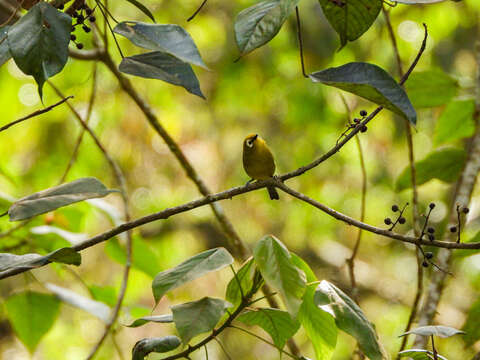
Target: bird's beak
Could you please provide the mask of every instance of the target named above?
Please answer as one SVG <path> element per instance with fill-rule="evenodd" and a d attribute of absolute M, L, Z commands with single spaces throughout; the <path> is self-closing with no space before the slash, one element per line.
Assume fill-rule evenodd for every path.
<path fill-rule="evenodd" d="M 251 139 L 254 141 L 258 138 L 258 134 L 254 134 L 256 135 Z"/>

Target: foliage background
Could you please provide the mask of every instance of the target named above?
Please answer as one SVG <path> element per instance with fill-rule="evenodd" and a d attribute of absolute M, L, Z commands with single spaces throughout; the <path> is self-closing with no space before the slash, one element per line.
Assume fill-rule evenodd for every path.
<path fill-rule="evenodd" d="M 248 133 L 260 133 L 273 149 L 279 174 L 302 166 L 331 147 L 345 127 L 346 113 L 337 90 L 307 81 L 301 76 L 294 16 L 271 42 L 235 63 L 238 54 L 233 37 L 234 15 L 255 2 L 210 0 L 200 14 L 189 24 L 185 20 L 199 4 L 195 1 L 187 0 L 180 2 L 152 1 L 147 4 L 159 23 L 175 23 L 185 27 L 194 39 L 211 72 L 196 68 L 206 102 L 178 88 L 155 80 L 133 79 L 135 87 L 152 104 L 163 125 L 178 142 L 213 192 L 247 182 L 241 163 L 241 142 Z M 134 218 L 197 198 L 199 194 L 159 137 L 154 133 L 135 105 L 119 89 L 116 81 L 102 64 L 98 64 L 98 92 L 91 125 L 126 174 Z M 357 237 L 357 231 L 281 193 L 280 202 L 267 201 L 266 191 L 256 191 L 221 203 L 241 236 L 251 246 L 265 234 L 273 233 L 308 262 L 320 278 L 329 279 L 348 292 L 350 287 L 345 262 Z M 476 66 L 473 46 L 478 33 L 479 1 L 467 0 L 426 6 L 398 5 L 390 10 L 404 65 L 410 64 L 422 40 L 422 22 L 428 24 L 430 35 L 426 53 L 415 71 L 437 68 L 458 79 L 460 99 L 473 97 Z M 0 134 L 0 198 L 17 198 L 57 184 L 67 165 L 80 130 L 71 113 L 64 106 Z M 392 355 L 397 351 L 415 291 L 416 263 L 412 247 L 365 232 L 356 266 L 361 307 L 375 324 L 384 345 Z M 171 219 L 147 225 L 135 233 L 134 266 L 125 304 L 134 315 L 149 314 L 153 304 L 150 285 L 152 276 L 205 249 L 226 244 L 209 208 L 204 207 Z M 408 163 L 403 120 L 385 111 L 369 124 L 369 130 L 360 136 L 366 159 L 368 178 L 366 222 L 381 226 L 393 203 L 404 204 L 410 199 L 410 191 L 395 192 L 394 181 Z M 370 61 L 396 74 L 394 57 L 382 15 L 362 38 L 338 51 L 338 38 L 325 19 L 317 2 L 305 1 L 300 4 L 306 63 L 308 73 L 352 61 Z M 34 272 L 35 279 L 25 274 L 0 282 L 0 292 L 3 298 L 23 288 L 42 290 L 41 281 L 51 281 L 88 296 L 84 286 L 98 286 L 114 294 L 120 286 L 122 273 L 120 240 L 112 240 L 83 252 L 83 266 L 73 269 L 84 281 L 57 264 Z M 350 142 L 334 157 L 306 175 L 291 180 L 291 186 L 357 219 L 360 213 L 361 173 L 355 142 Z M 18 253 L 50 251 L 67 244 L 57 236 L 32 234 L 30 228 L 48 223 L 73 232 L 95 234 L 111 227 L 108 217 L 91 204 L 78 204 L 35 219 L 31 225 L 0 241 L 1 251 L 14 247 Z M 103 323 L 87 314 L 63 305 L 59 318 L 32 357 L 36 359 L 83 359 L 103 331 Z M 462 275 L 451 278 L 436 319 L 440 324 L 461 328 L 472 303 L 478 298 L 480 289 L 480 255 L 458 256 L 452 272 Z M 41 107 L 33 79 L 23 76 L 12 60 L 0 68 L 0 94 L 1 125 Z M 52 80 L 66 95 L 75 94 L 73 103 L 83 114 L 86 110 L 94 64 L 70 59 L 65 69 Z M 177 290 L 157 307 L 154 313 L 166 313 L 170 305 L 208 295 L 222 297 L 230 274 L 228 269 Z M 78 158 L 67 180 L 93 175 L 112 188 L 116 185 L 104 160 L 89 137 L 85 135 Z M 229 330 L 222 337 L 230 354 L 237 359 L 278 359 L 275 349 Z M 433 136 L 441 107 L 420 110 L 414 143 L 418 160 L 434 149 Z M 446 214 L 451 187 L 435 179 L 420 187 L 420 202 L 424 207 L 432 200 L 438 205 L 431 217 L 440 229 Z M 138 338 L 173 333 L 171 325 L 148 325 L 135 329 L 118 327 L 117 342 L 126 358 Z M 5 317 L 5 308 L 0 305 L 0 359 L 28 359 L 30 355 L 13 334 Z M 471 358 L 476 351 L 465 348 L 461 336 L 438 341 L 438 351 L 449 359 Z M 109 5 L 118 20 L 148 20 L 127 2 L 114 1 Z M 472 237 L 478 229 L 479 199 L 477 189 L 468 218 L 466 238 Z M 340 333 L 334 360 L 349 358 L 355 343 L 350 337 Z M 355 116 L 361 109 L 372 110 L 374 105 L 345 94 Z M 98 354 L 98 360 L 118 357 L 110 339 Z M 47 84 L 44 90 L 44 103 L 50 104 L 59 100 Z M 314 354 L 301 331 L 296 338 L 306 354 Z M 122 50 L 129 56 L 139 51 L 120 37 Z M 111 194 L 105 201 L 121 210 L 120 197 Z M 213 358 L 224 359 L 216 344 L 212 345 Z M 0 219 L 0 232 L 11 227 L 5 217 Z M 82 40 L 89 49 L 92 37 L 84 35 Z M 401 229 L 408 233 L 410 220 Z M 200 351 L 193 359 L 204 358 Z"/>

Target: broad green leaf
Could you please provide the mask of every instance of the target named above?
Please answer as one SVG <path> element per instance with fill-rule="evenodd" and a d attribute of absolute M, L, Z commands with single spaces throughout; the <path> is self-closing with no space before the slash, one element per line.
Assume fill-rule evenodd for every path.
<path fill-rule="evenodd" d="M 103 197 L 117 190 L 108 190 L 98 179 L 91 177 L 83 178 L 38 192 L 23 198 L 15 202 L 10 208 L 8 212 L 11 221 L 15 221 L 27 219 L 46 212 L 52 211 L 58 208 L 91 198 Z"/>
<path fill-rule="evenodd" d="M 382 7 L 383 0 L 370 0 L 366 2 L 362 0 L 338 0 L 334 1 L 330 0 L 319 0 L 322 9 L 328 21 L 339 35 L 342 47 L 349 41 L 353 41 L 357 39 L 370 28 L 377 17 Z"/>
<path fill-rule="evenodd" d="M 60 304 L 56 298 L 50 295 L 36 292 L 27 291 L 15 294 L 6 299 L 5 303 L 7 316 L 18 337 L 30 352 L 33 352 L 41 339 L 52 327 L 59 312 Z"/>
<path fill-rule="evenodd" d="M 196 279 L 210 272 L 219 270 L 233 263 L 233 258 L 225 248 L 214 248 L 201 253 L 194 256 L 171 269 L 158 273 L 153 281 L 152 286 L 153 293 L 156 304 L 162 298 L 165 293 L 174 289 L 188 282 Z"/>
<path fill-rule="evenodd" d="M 176 336 L 167 336 L 159 338 L 146 338 L 141 340 L 136 343 L 132 351 L 132 360 L 143 360 L 150 353 L 163 353 L 171 351 L 177 348 L 181 343 L 180 339 Z"/>
<path fill-rule="evenodd" d="M 140 47 L 169 54 L 185 62 L 200 66 L 207 69 L 207 67 L 201 58 L 198 49 L 189 33 L 185 29 L 178 25 L 170 24 L 163 25 L 155 24 L 148 24 L 140 22 L 129 21 L 122 22 L 115 26 L 113 31 L 128 38 L 131 42 Z"/>
<path fill-rule="evenodd" d="M 384 107 L 405 118 L 415 125 L 417 119 L 417 115 L 404 89 L 383 69 L 373 64 L 358 62 L 353 62 L 337 67 L 328 69 L 310 74 L 309 77 L 314 82 L 320 82 L 327 85 L 336 87 L 364 98 Z"/>
<path fill-rule="evenodd" d="M 50 283 L 46 283 L 45 285 L 47 289 L 57 296 L 59 300 L 87 312 L 101 320 L 106 323 L 109 321 L 111 311 L 109 307 L 102 302 L 99 302 L 85 297 L 74 292 L 70 290 Z"/>
<path fill-rule="evenodd" d="M 7 37 L 9 26 L 5 26 L 0 28 L 0 66 L 1 66 L 12 57 L 11 56 L 9 49 Z"/>
<path fill-rule="evenodd" d="M 188 344 L 193 337 L 199 334 L 213 330 L 224 313 L 232 304 L 221 299 L 205 297 L 197 301 L 189 302 L 171 307 L 174 322 L 178 332 L 184 344 Z"/>
<path fill-rule="evenodd" d="M 332 356 L 336 346 L 338 330 L 334 318 L 330 313 L 323 310 L 315 304 L 314 299 L 316 284 L 307 285 L 307 287 L 299 313 L 298 318 L 313 346 L 317 360 L 330 360 Z M 310 268 L 301 258 L 292 253 L 292 259 L 295 265 L 305 272 L 308 283 L 313 283 L 317 281 L 316 276 Z"/>
<path fill-rule="evenodd" d="M 171 84 L 184 87 L 187 91 L 202 98 L 205 98 L 202 92 L 197 78 L 190 65 L 169 54 L 157 51 L 146 53 L 123 58 L 119 68 L 120 71 L 131 75 L 139 76 L 145 78 L 162 80 Z"/>
<path fill-rule="evenodd" d="M 344 293 L 334 285 L 324 280 L 318 286 L 315 293 L 314 300 L 317 306 L 331 310 L 335 317 L 335 322 L 338 328 L 352 336 L 356 339 L 362 352 L 371 360 L 379 360 L 388 359 L 388 356 L 379 340 L 374 326 L 366 317 L 358 305 Z"/>
<path fill-rule="evenodd" d="M 455 181 L 458 177 L 464 165 L 466 157 L 466 153 L 463 149 L 445 148 L 431 153 L 424 159 L 415 163 L 417 185 L 421 185 L 432 179 L 437 179 L 449 183 Z M 396 190 L 401 191 L 411 187 L 410 174 L 410 168 L 406 167 L 397 179 L 396 184 Z"/>
<path fill-rule="evenodd" d="M 412 334 L 424 336 L 429 336 L 433 335 L 442 338 L 447 338 L 459 334 L 464 334 L 464 332 L 460 330 L 451 327 L 443 326 L 423 326 L 404 333 L 399 336 L 403 336 L 408 334 Z"/>
<path fill-rule="evenodd" d="M 259 270 L 267 283 L 280 293 L 288 310 L 293 317 L 297 316 L 306 287 L 305 275 L 303 271 L 297 268 L 292 261 L 292 257 L 285 245 L 272 235 L 262 238 L 256 245 L 254 249 L 254 260 Z"/>
<path fill-rule="evenodd" d="M 138 327 L 150 322 L 163 323 L 172 323 L 173 321 L 173 315 L 169 314 L 165 314 L 167 315 L 146 316 L 136 319 L 129 325 L 125 325 L 128 327 Z"/>
<path fill-rule="evenodd" d="M 475 109 L 475 104 L 474 100 L 466 100 L 462 101 L 450 101 L 438 119 L 435 128 L 434 143 L 437 145 L 471 136 L 475 130 L 475 123 L 473 117 Z"/>
<path fill-rule="evenodd" d="M 46 225 L 41 226 L 33 227 L 29 230 L 32 234 L 41 235 L 54 234 L 59 236 L 67 241 L 72 245 L 75 245 L 83 241 L 88 239 L 88 235 L 81 233 L 74 233 L 54 226 Z"/>
<path fill-rule="evenodd" d="M 117 301 L 117 295 L 118 297 L 117 290 L 112 286 L 104 286 L 90 285 L 88 288 L 90 294 L 94 300 L 100 301 L 106 304 L 111 307 L 114 307 Z"/>
<path fill-rule="evenodd" d="M 401 357 L 408 357 L 409 359 L 418 360 L 430 360 L 434 359 L 434 355 L 432 351 L 428 350 L 420 349 L 410 349 L 399 352 L 398 355 Z M 442 360 L 446 360 L 448 359 L 438 354 L 437 355 L 438 359 Z"/>
<path fill-rule="evenodd" d="M 300 324 L 297 320 L 293 320 L 289 313 L 278 309 L 270 308 L 256 308 L 258 309 L 247 310 L 237 317 L 237 320 L 251 326 L 258 325 L 271 336 L 276 348 L 283 349 L 286 341 L 294 335 L 298 331 Z"/>
<path fill-rule="evenodd" d="M 40 2 L 35 5 L 13 25 L 8 30 L 8 36 L 9 50 L 17 65 L 25 74 L 33 76 L 38 85 L 39 96 L 42 98 L 42 90 L 44 82 L 49 78 L 60 72 L 66 64 L 68 57 L 68 45 L 70 41 L 70 33 L 72 20 L 70 16 L 63 12 L 61 12 L 47 2 Z"/>
<path fill-rule="evenodd" d="M 153 21 L 155 22 L 155 20 L 154 16 L 148 8 L 139 1 L 135 0 L 125 0 L 127 1 L 136 7 L 146 15 Z"/>
<path fill-rule="evenodd" d="M 479 324 L 480 314 L 480 299 L 472 304 L 468 312 L 467 317 L 462 329 L 465 333 L 464 340 L 467 346 L 471 346 L 480 339 L 480 328 Z"/>
<path fill-rule="evenodd" d="M 254 262 L 252 257 L 251 259 L 245 262 L 237 273 L 237 275 L 232 277 L 227 286 L 226 293 L 226 300 L 230 302 L 235 305 L 239 305 L 242 299 L 242 294 L 245 295 L 251 290 L 253 285 Z"/>
<path fill-rule="evenodd" d="M 234 26 L 236 42 L 242 56 L 265 44 L 273 38 L 279 31 L 285 21 L 300 0 L 266 0 L 258 3 L 240 12 L 235 20 Z"/>
<path fill-rule="evenodd" d="M 405 89 L 415 108 L 425 108 L 443 105 L 449 102 L 457 93 L 458 89 L 458 82 L 442 71 L 438 70 L 428 70 L 430 71 L 419 72 L 415 72 L 411 74 L 408 80 L 405 84 Z"/>
<path fill-rule="evenodd" d="M 18 255 L 7 253 L 0 253 L 0 275 L 4 272 L 14 269 L 31 269 L 40 267 L 50 262 L 55 262 L 73 265 L 81 265 L 81 255 L 72 248 L 61 248 L 44 256 L 32 253 L 30 254 Z"/>

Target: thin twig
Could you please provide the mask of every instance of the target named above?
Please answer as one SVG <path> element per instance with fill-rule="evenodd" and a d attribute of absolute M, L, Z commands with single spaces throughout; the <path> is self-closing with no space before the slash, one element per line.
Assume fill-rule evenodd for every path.
<path fill-rule="evenodd" d="M 21 0 L 19 3 L 17 0 L 17 4 L 18 4 L 16 8 L 11 14 L 8 19 L 1 24 L 0 23 L 0 27 L 1 27 L 7 24 L 13 19 L 15 18 L 17 13 L 20 9 L 23 4 L 24 0 Z M 7 38 L 5 37 L 2 41 Z"/>
<path fill-rule="evenodd" d="M 221 349 L 224 353 L 226 356 L 228 360 L 232 360 L 231 356 L 230 356 L 226 350 L 226 349 L 220 340 L 217 339 L 217 337 L 212 338 L 218 343 Z"/>
<path fill-rule="evenodd" d="M 194 19 L 197 14 L 201 11 L 205 4 L 206 4 L 207 0 L 203 0 L 203 1 L 199 7 L 197 9 L 187 20 L 187 22 L 188 22 Z"/>
<path fill-rule="evenodd" d="M 299 44 L 299 48 L 301 64 L 302 74 L 305 78 L 308 78 L 308 75 L 306 74 L 304 61 L 303 50 L 303 44 L 301 30 L 301 25 L 299 11 L 298 6 L 295 7 L 296 14 L 297 32 Z"/>
<path fill-rule="evenodd" d="M 101 11 L 105 21 L 112 35 L 117 48 L 122 58 L 124 58 L 124 56 L 120 46 L 118 42 L 115 34 L 111 26 L 109 20 L 108 22 L 108 17 L 103 8 L 102 9 L 103 3 L 101 7 L 100 5 L 101 3 L 100 2 L 96 0 L 96 2 L 99 6 L 98 7 L 100 11 Z M 105 32 L 105 36 L 106 38 L 106 34 Z M 114 21 L 116 21 L 115 18 Z"/>
<path fill-rule="evenodd" d="M 74 97 L 75 96 L 69 96 L 64 98 L 58 102 L 52 105 L 40 110 L 38 110 L 26 116 L 16 120 L 1 127 L 0 128 L 0 132 L 6 130 L 12 126 L 29 119 L 45 113 L 50 111 L 56 107 L 62 104 L 68 100 Z"/>

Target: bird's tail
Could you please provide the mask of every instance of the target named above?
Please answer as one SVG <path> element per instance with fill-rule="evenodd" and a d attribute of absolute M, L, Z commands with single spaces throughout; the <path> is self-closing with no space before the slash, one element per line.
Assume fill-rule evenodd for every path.
<path fill-rule="evenodd" d="M 273 186 L 267 186 L 267 189 L 271 200 L 279 200 L 279 195 L 275 187 Z"/>

